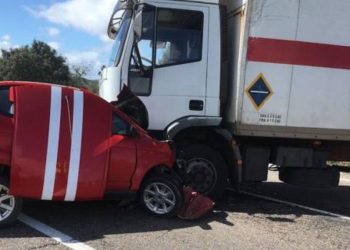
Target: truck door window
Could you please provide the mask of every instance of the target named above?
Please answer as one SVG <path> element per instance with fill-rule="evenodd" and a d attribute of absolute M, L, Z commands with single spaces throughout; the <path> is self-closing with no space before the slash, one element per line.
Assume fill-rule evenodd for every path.
<path fill-rule="evenodd" d="M 129 71 L 129 88 L 133 93 L 137 95 L 142 96 L 150 95 L 151 91 L 151 87 L 153 66 L 153 52 L 154 30 L 154 21 L 155 11 L 153 7 L 149 9 L 145 9 L 143 15 L 143 31 L 142 36 L 139 42 L 133 46 L 130 62 Z"/>
<path fill-rule="evenodd" d="M 200 61 L 202 57 L 203 22 L 203 12 L 182 10 L 158 9 L 157 20 L 157 35 L 156 66 L 160 67 L 193 62 Z"/>
<path fill-rule="evenodd" d="M 142 41 L 138 42 L 138 47 L 140 54 L 143 67 L 145 67 L 145 70 L 149 70 L 152 65 L 152 54 L 153 48 L 152 50 L 153 43 L 152 45 L 152 40 L 140 40 Z M 132 57 L 131 60 L 131 66 L 132 66 L 137 69 L 139 68 L 139 64 L 136 53 L 135 48 L 134 46 Z"/>

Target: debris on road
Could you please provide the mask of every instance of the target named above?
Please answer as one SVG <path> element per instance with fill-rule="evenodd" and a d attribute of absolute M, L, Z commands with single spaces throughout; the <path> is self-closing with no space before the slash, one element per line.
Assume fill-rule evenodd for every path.
<path fill-rule="evenodd" d="M 184 187 L 184 204 L 182 209 L 178 215 L 179 218 L 186 220 L 193 220 L 198 219 L 202 217 L 212 210 L 215 204 L 211 199 L 207 197 L 202 195 L 195 191 L 190 187 Z"/>

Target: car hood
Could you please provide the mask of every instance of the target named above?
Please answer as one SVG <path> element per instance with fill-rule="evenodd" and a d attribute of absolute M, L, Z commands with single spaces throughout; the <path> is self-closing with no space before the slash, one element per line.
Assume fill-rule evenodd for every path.
<path fill-rule="evenodd" d="M 122 90 L 118 96 L 118 100 L 117 101 L 113 103 L 116 107 L 131 118 L 142 128 L 146 130 L 147 130 L 149 123 L 148 116 L 148 112 L 145 105 L 125 84 Z"/>

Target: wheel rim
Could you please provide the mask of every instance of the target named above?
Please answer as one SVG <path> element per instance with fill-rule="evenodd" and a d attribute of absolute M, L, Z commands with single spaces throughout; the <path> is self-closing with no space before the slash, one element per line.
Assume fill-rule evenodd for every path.
<path fill-rule="evenodd" d="M 207 194 L 210 193 L 216 184 L 217 180 L 217 176 L 215 168 L 213 164 L 209 161 L 205 159 L 201 158 L 192 158 L 194 159 L 190 159 L 187 163 L 187 173 L 189 176 L 189 185 L 193 188 L 198 192 L 203 194 Z"/>
<path fill-rule="evenodd" d="M 162 183 L 151 183 L 145 188 L 143 196 L 144 202 L 148 209 L 149 209 L 153 212 L 160 215 L 170 213 L 174 208 L 176 204 L 176 198 L 175 194 L 172 189 L 168 186 Z"/>
<path fill-rule="evenodd" d="M 9 195 L 9 191 L 8 187 L 5 186 L 0 184 L 0 222 L 3 221 L 9 217 L 12 213 L 14 209 L 15 205 L 15 200 L 14 196 Z"/>

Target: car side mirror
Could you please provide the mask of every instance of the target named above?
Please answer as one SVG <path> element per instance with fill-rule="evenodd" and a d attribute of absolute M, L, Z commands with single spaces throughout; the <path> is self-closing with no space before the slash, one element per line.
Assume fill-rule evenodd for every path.
<path fill-rule="evenodd" d="M 138 137 L 139 134 L 138 133 L 135 127 L 131 125 L 129 128 L 128 135 L 129 136 L 133 138 Z"/>

